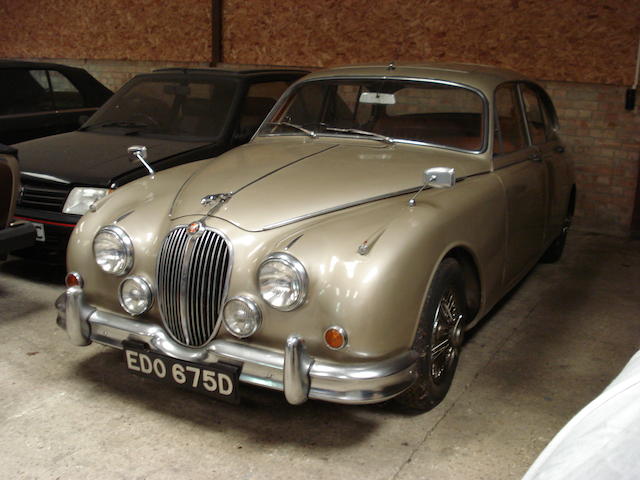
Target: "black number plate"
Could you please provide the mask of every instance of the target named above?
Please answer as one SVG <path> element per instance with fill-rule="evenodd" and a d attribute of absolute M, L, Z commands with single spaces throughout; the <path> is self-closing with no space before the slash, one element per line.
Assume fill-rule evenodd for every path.
<path fill-rule="evenodd" d="M 240 368 L 234 365 L 219 363 L 204 365 L 178 360 L 146 350 L 139 345 L 131 342 L 123 342 L 125 364 L 127 369 L 134 374 L 173 384 L 186 389 L 193 390 L 233 403 L 239 402 L 238 389 Z"/>

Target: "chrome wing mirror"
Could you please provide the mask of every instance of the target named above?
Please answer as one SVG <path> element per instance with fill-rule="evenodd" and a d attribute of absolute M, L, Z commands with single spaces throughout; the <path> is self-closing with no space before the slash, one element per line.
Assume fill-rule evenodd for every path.
<path fill-rule="evenodd" d="M 144 165 L 153 179 L 155 173 L 154 171 L 146 160 L 147 158 L 147 150 L 146 146 L 135 145 L 128 147 L 127 151 L 130 161 L 138 161 Z"/>
<path fill-rule="evenodd" d="M 435 188 L 450 188 L 454 186 L 456 181 L 454 168 L 436 167 L 425 170 L 424 175 L 425 185 Z"/>
<path fill-rule="evenodd" d="M 442 167 L 434 167 L 424 171 L 424 181 L 423 185 L 408 202 L 409 206 L 411 207 L 415 206 L 415 199 L 422 191 L 428 187 L 433 188 L 450 188 L 454 186 L 456 181 L 455 170 L 454 168 Z"/>

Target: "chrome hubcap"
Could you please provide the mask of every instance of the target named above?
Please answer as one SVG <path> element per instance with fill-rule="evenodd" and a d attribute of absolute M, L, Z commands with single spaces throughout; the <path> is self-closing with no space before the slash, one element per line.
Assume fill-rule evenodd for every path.
<path fill-rule="evenodd" d="M 463 321 L 457 298 L 453 289 L 448 289 L 442 296 L 436 310 L 431 336 L 431 347 L 430 351 L 431 357 L 431 375 L 434 382 L 437 383 L 446 375 L 453 364 L 458 354 L 463 338 Z"/>

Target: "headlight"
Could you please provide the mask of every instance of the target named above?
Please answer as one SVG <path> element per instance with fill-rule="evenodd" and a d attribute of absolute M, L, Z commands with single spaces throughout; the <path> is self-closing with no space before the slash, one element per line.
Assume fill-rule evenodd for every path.
<path fill-rule="evenodd" d="M 129 271 L 133 263 L 133 248 L 132 243 L 129 237 L 123 229 L 114 225 L 110 225 L 101 229 L 95 237 L 93 243 L 93 248 L 95 260 L 102 270 L 108 273 L 116 275 L 124 275 Z"/>
<path fill-rule="evenodd" d="M 63 213 L 83 215 L 88 211 L 90 206 L 97 201 L 106 196 L 109 190 L 104 188 L 80 187 L 74 187 L 71 191 L 63 207 Z"/>
<path fill-rule="evenodd" d="M 146 280 L 141 277 L 128 277 L 120 283 L 119 296 L 119 300 L 122 307 L 130 314 L 135 316 L 146 312 L 150 307 L 152 303 L 152 297 L 151 288 Z"/>
<path fill-rule="evenodd" d="M 270 255 L 263 261 L 258 270 L 258 283 L 261 296 L 273 308 L 284 311 L 289 311 L 295 309 L 303 303 L 307 294 L 308 279 L 306 271 L 301 262 L 291 255 L 283 252 L 278 252 Z"/>
<path fill-rule="evenodd" d="M 260 326 L 261 322 L 261 312 L 257 305 L 251 300 L 245 297 L 233 297 L 226 302 L 223 311 L 223 321 L 228 331 L 239 338 L 245 338 L 254 334 Z"/>

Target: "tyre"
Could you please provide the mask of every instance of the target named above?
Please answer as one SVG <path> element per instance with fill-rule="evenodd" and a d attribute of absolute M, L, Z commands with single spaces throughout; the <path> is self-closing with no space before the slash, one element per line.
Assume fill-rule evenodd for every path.
<path fill-rule="evenodd" d="M 467 307 L 462 269 L 458 261 L 452 258 L 445 258 L 438 267 L 427 295 L 412 348 L 419 354 L 417 364 L 418 378 L 412 386 L 396 399 L 403 406 L 422 411 L 428 411 L 440 403 L 448 392 L 456 369 L 463 340 L 464 327 L 467 320 Z"/>
<path fill-rule="evenodd" d="M 569 227 L 571 223 L 571 218 L 568 214 L 564 221 L 561 233 L 554 240 L 547 249 L 542 256 L 540 261 L 543 263 L 554 263 L 558 261 L 562 256 L 568 232 Z"/>

